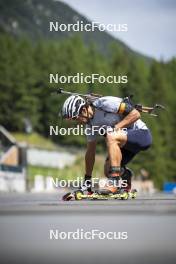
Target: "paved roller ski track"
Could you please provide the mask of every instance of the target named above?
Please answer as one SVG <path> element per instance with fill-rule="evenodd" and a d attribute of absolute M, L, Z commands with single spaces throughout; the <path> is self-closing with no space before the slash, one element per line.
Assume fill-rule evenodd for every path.
<path fill-rule="evenodd" d="M 22 263 L 26 264 L 31 263 L 81 263 L 85 264 L 96 263 L 142 264 L 165 263 L 176 263 L 176 196 L 159 193 L 154 195 L 139 195 L 136 200 L 86 201 L 73 201 L 65 202 L 61 200 L 63 193 L 46 194 L 34 194 L 30 193 L 24 194 L 5 194 L 0 193 L 0 263 L 4 264 L 9 263 Z M 119 239 L 109 240 L 96 238 L 92 240 L 79 239 L 50 239 L 50 230 L 61 232 L 74 232 L 78 230 L 84 232 L 95 230 L 102 232 L 127 232 L 127 240 Z"/>

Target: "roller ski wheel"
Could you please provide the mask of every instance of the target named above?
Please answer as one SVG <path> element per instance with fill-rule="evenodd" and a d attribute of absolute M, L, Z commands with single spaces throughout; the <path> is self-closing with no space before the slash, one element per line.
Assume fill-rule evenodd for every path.
<path fill-rule="evenodd" d="M 128 200 L 129 196 L 129 193 L 126 191 L 122 189 L 121 191 L 120 189 L 120 199 L 123 200 Z"/>
<path fill-rule="evenodd" d="M 64 201 L 69 201 L 74 198 L 74 195 L 70 192 L 66 194 L 62 197 L 63 202 Z"/>
<path fill-rule="evenodd" d="M 130 192 L 130 197 L 131 199 L 135 199 L 137 196 L 137 190 L 136 189 L 132 189 Z"/>
<path fill-rule="evenodd" d="M 75 195 L 75 200 L 82 200 L 83 198 L 83 192 L 81 190 L 77 190 L 79 191 L 76 191 L 74 195 Z"/>

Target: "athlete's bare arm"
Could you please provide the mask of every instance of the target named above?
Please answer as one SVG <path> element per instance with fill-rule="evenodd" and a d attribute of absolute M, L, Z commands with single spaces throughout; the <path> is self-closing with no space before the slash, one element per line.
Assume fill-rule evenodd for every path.
<path fill-rule="evenodd" d="M 117 129 L 121 128 L 125 128 L 137 121 L 139 118 L 140 120 L 140 116 L 141 116 L 139 112 L 140 111 L 138 111 L 135 109 L 133 109 L 128 115 L 117 124 L 116 124 L 115 128 Z"/>
<path fill-rule="evenodd" d="M 93 169 L 95 160 L 96 146 L 96 140 L 92 141 L 87 143 L 87 150 L 85 156 L 85 165 L 86 175 L 90 175 L 91 177 Z"/>

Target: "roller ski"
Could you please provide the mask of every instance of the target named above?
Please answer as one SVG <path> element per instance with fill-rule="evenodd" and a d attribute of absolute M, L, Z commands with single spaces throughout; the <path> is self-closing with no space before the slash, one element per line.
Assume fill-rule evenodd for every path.
<path fill-rule="evenodd" d="M 101 191 L 96 190 L 91 193 L 87 193 L 83 192 L 81 189 L 73 192 L 70 192 L 64 195 L 63 198 L 64 201 L 75 200 L 112 200 L 117 199 L 124 200 L 131 199 L 135 199 L 137 195 L 137 190 L 134 189 L 129 192 L 128 192 L 125 190 L 121 189 L 116 193 L 108 193 Z"/>
<path fill-rule="evenodd" d="M 117 190 L 116 191 L 112 191 L 110 187 L 110 189 L 105 189 L 92 191 L 91 186 L 90 179 L 88 184 L 84 185 L 78 190 L 71 192 L 68 193 L 63 196 L 63 200 L 65 201 L 74 200 L 112 200 L 117 199 L 124 200 L 131 199 L 135 199 L 137 195 L 137 191 L 136 189 L 132 189 L 131 191 L 131 180 L 132 174 L 131 170 L 125 168 L 125 169 L 122 175 L 121 174 L 121 178 L 127 182 L 127 184 L 126 188 L 117 188 Z"/>

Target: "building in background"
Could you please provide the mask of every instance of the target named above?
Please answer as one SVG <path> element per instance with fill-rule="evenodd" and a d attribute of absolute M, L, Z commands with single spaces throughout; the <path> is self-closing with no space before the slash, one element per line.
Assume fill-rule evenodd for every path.
<path fill-rule="evenodd" d="M 2 126 L 0 126 L 0 191 L 11 191 L 22 192 L 26 191 L 26 168 L 27 164 L 26 153 L 26 146 L 18 143 L 12 135 Z"/>

